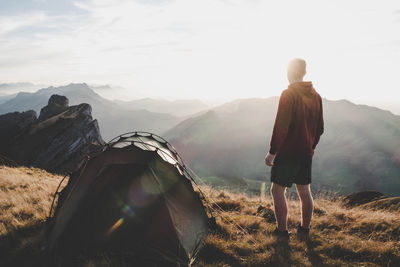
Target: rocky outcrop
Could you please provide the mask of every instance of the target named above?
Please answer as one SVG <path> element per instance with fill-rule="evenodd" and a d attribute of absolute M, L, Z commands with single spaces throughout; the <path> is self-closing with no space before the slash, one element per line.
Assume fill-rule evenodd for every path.
<path fill-rule="evenodd" d="M 51 96 L 48 102 L 48 105 L 42 108 L 40 113 L 39 120 L 39 121 L 43 121 L 68 109 L 69 103 L 68 97 L 57 95 L 56 94 Z"/>
<path fill-rule="evenodd" d="M 52 95 L 46 107 L 42 108 L 39 119 L 34 118 L 30 120 L 21 118 L 29 117 L 24 113 L 11 113 L 0 116 L 0 129 L 7 128 L 12 129 L 4 132 L 6 132 L 6 144 L 0 148 L 0 153 L 20 164 L 38 167 L 45 169 L 52 172 L 71 172 L 77 169 L 86 157 L 102 149 L 105 144 L 100 134 L 97 120 L 93 120 L 91 114 L 92 110 L 90 105 L 84 104 L 68 107 L 68 99 L 64 96 Z M 9 119 L 10 115 L 19 118 L 19 123 L 12 124 Z M 3 121 L 8 123 L 2 124 Z"/>
<path fill-rule="evenodd" d="M 9 113 L 0 116 L 0 146 L 3 147 L 6 145 L 9 140 L 20 132 L 25 128 L 36 121 L 37 117 L 36 116 L 36 111 L 31 110 L 24 112 L 17 112 Z"/>

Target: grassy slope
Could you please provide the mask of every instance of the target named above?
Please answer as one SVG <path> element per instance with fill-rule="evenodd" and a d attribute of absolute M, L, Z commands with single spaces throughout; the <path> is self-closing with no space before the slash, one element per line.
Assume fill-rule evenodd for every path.
<path fill-rule="evenodd" d="M 39 266 L 38 260 L 41 254 L 40 246 L 42 241 L 45 228 L 45 222 L 51 203 L 53 194 L 61 178 L 60 176 L 56 176 L 39 169 L 22 167 L 16 168 L 11 168 L 0 165 L 0 266 L 29 266 L 35 264 Z"/>
<path fill-rule="evenodd" d="M 59 182 L 61 177 L 49 174 L 41 169 L 20 167 L 21 168 L 12 168 L 0 166 L 0 207 L 1 211 L 0 220 L 0 234 L 4 235 L 32 223 L 36 223 L 44 220 L 48 214 L 52 199 L 52 194 L 55 190 Z"/>
<path fill-rule="evenodd" d="M 217 227 L 208 237 L 195 265 L 196 266 L 379 266 L 400 266 L 400 212 L 356 208 L 348 209 L 341 206 L 339 202 L 325 199 L 317 199 L 310 240 L 301 240 L 292 235 L 289 242 L 283 242 L 270 235 L 275 225 L 261 217 L 254 215 L 260 203 L 259 199 L 243 195 L 203 188 L 214 207 L 222 207 L 225 211 L 216 215 Z M 41 246 L 45 229 L 44 224 L 51 201 L 52 195 L 61 177 L 52 175 L 38 169 L 20 168 L 12 168 L 0 166 L 0 266 L 40 266 Z M 109 255 L 102 255 L 96 258 L 81 260 L 81 266 L 125 266 L 122 258 L 115 259 Z M 290 199 L 289 204 L 289 228 L 294 229 L 299 220 L 300 215 L 298 202 Z M 263 203 L 271 203 L 268 197 Z"/>
<path fill-rule="evenodd" d="M 221 207 L 225 208 L 224 216 L 217 219 L 218 225 L 217 230 L 207 238 L 206 245 L 201 253 L 199 262 L 199 266 L 225 266 L 223 262 L 233 266 L 382 266 L 400 266 L 400 212 L 372 211 L 358 207 L 349 209 L 341 206 L 340 202 L 320 198 L 315 200 L 314 216 L 309 240 L 302 240 L 294 234 L 290 238 L 289 242 L 283 242 L 270 235 L 275 227 L 274 223 L 253 215 L 260 204 L 259 199 L 255 198 L 250 199 L 243 195 L 211 190 L 206 194 Z M 290 214 L 288 220 L 290 229 L 293 233 L 300 219 L 300 207 L 298 201 L 290 199 L 289 204 Z M 270 198 L 263 203 L 271 203 Z M 245 228 L 245 232 L 239 228 Z"/>

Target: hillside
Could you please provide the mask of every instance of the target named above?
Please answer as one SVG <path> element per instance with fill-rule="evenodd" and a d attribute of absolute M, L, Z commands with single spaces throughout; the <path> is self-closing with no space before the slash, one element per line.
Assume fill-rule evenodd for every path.
<path fill-rule="evenodd" d="M 12 95 L 20 91 L 34 91 L 44 87 L 43 85 L 35 84 L 28 82 L 17 82 L 13 83 L 0 83 L 0 95 Z"/>
<path fill-rule="evenodd" d="M 16 94 L 9 94 L 11 95 L 7 94 L 0 94 L 0 105 L 10 100 L 11 99 L 16 97 Z"/>
<path fill-rule="evenodd" d="M 168 114 L 152 112 L 142 109 L 127 109 L 118 105 L 113 102 L 101 97 L 86 84 L 70 84 L 66 86 L 52 87 L 41 89 L 34 93 L 20 92 L 13 98 L 0 104 L 0 114 L 17 111 L 24 111 L 32 109 L 39 113 L 41 108 L 46 105 L 49 98 L 52 94 L 65 95 L 69 100 L 71 105 L 86 103 L 91 105 L 93 112 L 93 117 L 98 120 L 102 136 L 107 141 L 116 136 L 123 133 L 136 130 L 148 131 L 156 133 L 162 133 L 182 120 L 177 117 Z"/>
<path fill-rule="evenodd" d="M 325 131 L 315 153 L 313 166 L 314 176 L 313 185 L 320 188 L 327 188 L 344 193 L 366 190 L 376 190 L 391 195 L 400 195 L 400 136 L 400 116 L 396 116 L 387 111 L 367 106 L 357 105 L 345 100 L 337 101 L 324 100 Z M 270 169 L 265 166 L 263 161 L 268 148 L 278 103 L 278 97 L 265 99 L 243 99 L 234 101 L 215 108 L 207 113 L 184 121 L 165 133 L 166 138 L 173 144 L 186 160 L 191 167 L 208 181 L 215 185 L 234 185 L 233 180 L 239 182 L 238 186 L 244 188 L 246 184 L 253 189 L 251 182 L 269 180 Z"/>
<path fill-rule="evenodd" d="M 392 266 L 397 266 L 400 261 L 400 214 L 398 210 L 392 211 L 375 203 L 374 211 L 368 206 L 345 208 L 339 200 L 328 199 L 321 195 L 315 202 L 314 217 L 310 239 L 303 240 L 291 235 L 289 242 L 282 242 L 271 235 L 275 225 L 271 219 L 256 215 L 259 205 L 272 205 L 269 196 L 261 203 L 258 197 L 250 198 L 246 195 L 214 190 L 202 187 L 213 208 L 217 223 L 216 227 L 207 238 L 198 258 L 193 266 Z M 54 192 L 61 177 L 52 175 L 39 169 L 0 166 L 0 205 L 3 212 L 0 215 L 0 266 L 42 266 L 45 259 L 41 248 L 45 243 L 45 222 Z M 129 252 L 121 252 L 121 254 L 82 255 L 76 262 L 76 266 L 129 266 Z M 299 203 L 291 198 L 289 202 L 290 215 L 289 226 L 292 231 L 299 221 Z"/>
<path fill-rule="evenodd" d="M 159 99 L 144 98 L 130 101 L 123 101 L 119 100 L 113 101 L 120 106 L 130 110 L 144 109 L 153 112 L 161 113 L 165 113 L 180 117 L 185 116 L 191 115 L 202 111 L 207 109 L 207 105 L 199 100 L 176 100 L 172 101 Z"/>

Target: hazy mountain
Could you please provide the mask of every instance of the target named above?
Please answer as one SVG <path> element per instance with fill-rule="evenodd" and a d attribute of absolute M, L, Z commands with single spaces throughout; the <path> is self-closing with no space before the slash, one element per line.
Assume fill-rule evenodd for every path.
<path fill-rule="evenodd" d="M 391 112 L 396 115 L 400 115 L 400 104 L 398 99 L 391 99 L 391 101 L 371 101 L 365 104 L 367 104 L 373 106 L 379 107 L 379 108 L 387 110 Z"/>
<path fill-rule="evenodd" d="M 83 103 L 89 103 L 92 107 L 93 113 L 93 117 L 98 119 L 101 133 L 106 142 L 107 141 L 118 135 L 128 131 L 137 130 L 150 131 L 156 133 L 161 133 L 170 128 L 180 121 L 180 119 L 171 115 L 152 112 L 145 110 L 134 110 L 128 111 L 113 102 L 103 98 L 95 92 L 86 84 L 70 84 L 66 86 L 56 87 L 52 87 L 41 89 L 34 93 L 20 92 L 13 98 L 0 105 L 0 114 L 16 111 L 24 111 L 32 109 L 39 113 L 41 108 L 46 105 L 49 98 L 52 94 L 65 95 L 69 100 L 71 105 L 75 105 Z"/>
<path fill-rule="evenodd" d="M 43 85 L 40 85 L 27 82 L 17 82 L 15 83 L 1 83 L 0 86 L 0 94 L 14 94 L 21 91 L 34 91 L 44 87 Z"/>
<path fill-rule="evenodd" d="M 5 94 L 0 94 L 0 104 L 2 104 L 15 97 L 18 94 L 9 94 L 11 95 Z"/>
<path fill-rule="evenodd" d="M 208 106 L 200 100 L 177 100 L 171 101 L 159 99 L 143 98 L 145 99 L 141 99 L 129 101 L 122 101 L 118 100 L 114 101 L 114 102 L 123 107 L 132 110 L 140 109 L 144 109 L 149 111 L 161 113 L 167 113 L 176 116 L 186 116 L 205 110 Z"/>
<path fill-rule="evenodd" d="M 313 164 L 313 184 L 318 187 L 325 186 L 343 192 L 351 192 L 359 190 L 374 189 L 388 194 L 395 195 L 400 193 L 400 116 L 396 116 L 389 112 L 368 106 L 356 105 L 345 100 L 337 101 L 324 100 L 325 132 L 317 148 Z M 167 132 L 165 136 L 170 140 L 190 166 L 201 175 L 210 180 L 222 180 L 228 185 L 238 181 L 258 180 L 263 181 L 270 179 L 270 168 L 265 166 L 263 161 L 268 148 L 278 102 L 278 97 L 264 99 L 251 99 L 237 100 L 220 106 L 205 114 L 185 120 Z"/>
<path fill-rule="evenodd" d="M 23 111 L 28 109 L 32 109 L 39 113 L 42 107 L 47 105 L 47 102 L 50 96 L 54 94 L 64 95 L 70 100 L 70 104 L 74 105 L 82 103 L 87 103 L 93 106 L 97 106 L 100 108 L 104 109 L 104 107 L 109 108 L 115 106 L 112 102 L 102 98 L 91 89 L 85 84 L 70 84 L 66 86 L 54 87 L 52 86 L 47 88 L 41 89 L 33 93 L 27 92 L 21 92 L 17 93 L 16 97 L 4 103 L 0 107 L 0 114 L 15 111 Z"/>
<path fill-rule="evenodd" d="M 100 95 L 100 96 L 109 100 L 124 99 L 126 99 L 127 96 L 132 97 L 132 91 L 126 88 L 118 86 L 110 85 L 93 85 L 89 84 L 89 87 L 93 89 L 96 93 Z M 136 97 L 140 97 L 140 95 L 135 95 Z"/>

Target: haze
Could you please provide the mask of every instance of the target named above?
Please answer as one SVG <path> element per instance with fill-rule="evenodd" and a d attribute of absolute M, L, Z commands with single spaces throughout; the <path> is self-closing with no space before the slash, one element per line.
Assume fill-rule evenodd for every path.
<path fill-rule="evenodd" d="M 303 57 L 308 63 L 307 80 L 312 80 L 322 96 L 331 99 L 346 99 L 359 103 L 375 105 L 389 109 L 398 114 L 400 82 L 398 76 L 400 65 L 400 2 L 371 0 L 339 1 L 315 0 L 311 1 L 187 0 L 116 1 L 106 0 L 75 1 L 65 0 L 55 1 L 45 0 L 0 1 L 0 83 L 19 82 L 31 82 L 39 84 L 60 85 L 75 82 L 85 82 L 89 84 L 112 84 L 127 88 L 123 99 L 130 99 L 144 96 L 151 97 L 214 99 L 228 100 L 238 98 L 277 96 L 287 85 L 285 70 L 287 62 L 294 57 Z"/>

